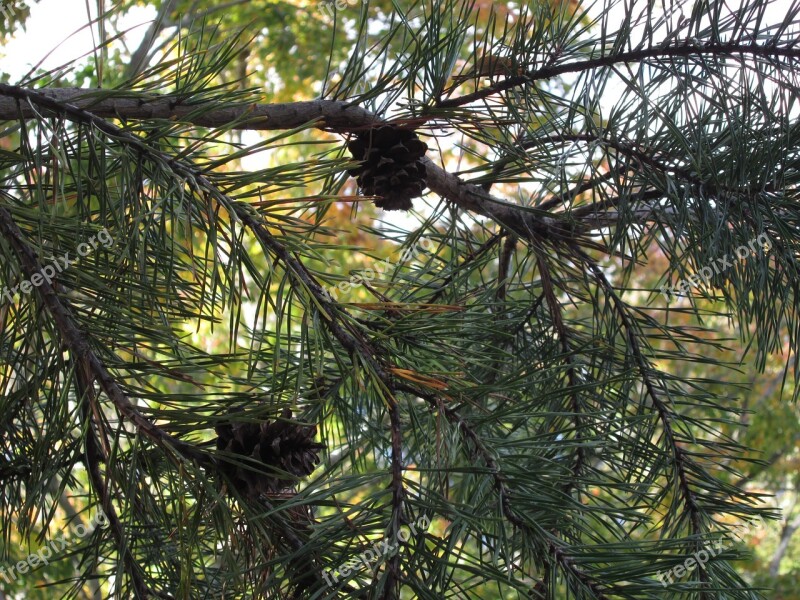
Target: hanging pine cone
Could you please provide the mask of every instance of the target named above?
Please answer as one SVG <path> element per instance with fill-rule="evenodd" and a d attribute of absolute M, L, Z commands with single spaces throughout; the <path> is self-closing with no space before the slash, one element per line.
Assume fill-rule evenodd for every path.
<path fill-rule="evenodd" d="M 376 206 L 388 210 L 408 210 L 412 208 L 411 198 L 420 197 L 426 186 L 426 169 L 421 160 L 428 148 L 412 130 L 387 125 L 360 133 L 347 145 L 354 159 L 362 161 L 358 167 L 348 170 L 348 174 L 357 178 L 357 183 L 364 195 L 377 196 L 382 197 L 375 201 Z"/>
<path fill-rule="evenodd" d="M 259 423 L 220 423 L 215 429 L 218 435 L 217 450 L 254 458 L 266 467 L 261 471 L 254 470 L 255 465 L 236 465 L 224 460 L 219 461 L 220 467 L 240 492 L 255 497 L 263 493 L 274 493 L 291 488 L 297 479 L 311 474 L 319 462 L 318 451 L 326 446 L 314 441 L 316 426 L 304 426 L 291 422 L 292 412 L 288 408 L 283 410 L 280 419 Z"/>

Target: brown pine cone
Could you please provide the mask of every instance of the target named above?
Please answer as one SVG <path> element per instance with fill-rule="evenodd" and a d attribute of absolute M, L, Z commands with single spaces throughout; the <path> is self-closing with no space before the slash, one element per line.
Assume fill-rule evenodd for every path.
<path fill-rule="evenodd" d="M 274 493 L 291 488 L 297 480 L 312 473 L 320 461 L 318 452 L 326 446 L 314 441 L 317 427 L 300 425 L 291 421 L 292 411 L 286 407 L 278 419 L 261 423 L 220 423 L 215 429 L 218 435 L 217 450 L 253 458 L 264 466 L 264 470 L 256 470 L 256 465 L 236 465 L 224 460 L 220 461 L 221 469 L 230 479 L 240 492 L 255 497 L 263 493 Z"/>
<path fill-rule="evenodd" d="M 359 166 L 347 171 L 352 176 L 357 177 L 358 185 L 364 195 L 377 196 L 382 197 L 375 201 L 376 206 L 388 210 L 408 210 L 412 208 L 412 198 L 421 196 L 426 186 L 425 179 L 427 175 L 425 166 L 421 160 L 428 148 L 412 130 L 386 125 L 359 134 L 347 145 L 354 159 L 361 161 Z"/>

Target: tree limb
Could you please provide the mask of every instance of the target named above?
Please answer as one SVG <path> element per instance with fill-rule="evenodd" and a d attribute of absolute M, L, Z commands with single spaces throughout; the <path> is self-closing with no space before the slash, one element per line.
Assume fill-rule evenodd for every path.
<path fill-rule="evenodd" d="M 0 94 L 22 100 L 95 127 L 109 136 L 136 149 L 152 159 L 161 162 L 179 176 L 186 178 L 187 185 L 196 193 L 209 196 L 230 210 L 292 274 L 297 284 L 305 289 L 322 317 L 321 321 L 343 348 L 357 356 L 389 395 L 396 388 L 424 398 L 425 394 L 395 379 L 382 362 L 383 350 L 352 326 L 346 310 L 333 301 L 301 261 L 276 239 L 263 219 L 249 204 L 233 200 L 221 191 L 194 165 L 150 146 L 146 142 L 95 114 L 98 105 L 80 101 L 80 106 L 31 90 L 0 84 Z M 462 207 L 490 217 L 530 240 L 552 235 L 568 237 L 556 221 L 500 201 L 476 186 L 463 182 L 426 159 L 431 189 Z M 51 285 L 43 285 L 39 288 L 75 356 L 86 360 L 104 390 L 128 419 L 163 445 L 174 445 L 189 453 L 197 450 L 159 430 L 136 411 L 96 357 L 66 312 Z M 510 506 L 508 489 L 495 461 L 478 436 L 453 409 L 445 409 L 448 418 L 457 424 L 463 435 L 474 444 L 491 471 L 504 516 L 513 525 L 545 538 L 548 552 L 563 569 L 571 574 L 600 600 L 608 597 L 598 583 L 566 554 L 563 542 L 523 519 Z M 375 118 L 362 109 L 339 102 L 315 102 L 263 106 L 262 124 L 275 128 L 286 128 L 264 114 L 285 116 L 299 125 L 308 121 L 311 114 L 321 121 L 320 129 L 333 122 L 341 124 L 342 114 L 353 111 L 362 118 L 363 123 L 375 125 Z M 21 242 L 21 233 L 5 208 L 0 207 L 0 233 L 5 233 L 18 252 L 27 275 L 36 272 L 37 263 L 28 247 Z M 398 427 L 393 423 L 393 519 L 402 489 L 397 476 L 401 448 Z M 243 117 L 240 109 L 225 108 L 227 118 Z M 137 106 L 137 101 L 126 98 L 127 106 Z M 31 109 L 20 104 L 20 112 Z"/>
<path fill-rule="evenodd" d="M 150 50 L 156 38 L 160 32 L 167 24 L 168 15 L 173 12 L 179 0 L 167 0 L 161 6 L 156 17 L 153 21 L 145 34 L 139 47 L 133 53 L 125 71 L 125 79 L 133 79 L 141 73 L 145 65 Z"/>
<path fill-rule="evenodd" d="M 772 578 L 777 578 L 779 574 L 780 564 L 788 549 L 791 539 L 797 530 L 800 529 L 800 515 L 797 515 L 791 522 L 787 519 L 781 531 L 779 543 L 774 553 L 769 565 L 769 573 Z"/>
<path fill-rule="evenodd" d="M 642 62 L 648 59 L 672 59 L 681 57 L 726 56 L 735 57 L 744 56 L 800 58 L 800 48 L 792 46 L 781 47 L 773 44 L 718 42 L 698 43 L 687 41 L 681 45 L 667 46 L 658 46 L 596 57 L 581 61 L 569 62 L 558 65 L 548 65 L 521 75 L 510 76 L 503 80 L 472 93 L 457 97 L 439 101 L 436 105 L 437 109 L 461 107 L 478 100 L 482 100 L 500 92 L 521 86 L 571 73 L 578 73 L 594 69 L 635 62 Z"/>
<path fill-rule="evenodd" d="M 42 301 L 52 316 L 64 343 L 76 360 L 77 368 L 85 368 L 99 384 L 108 397 L 127 420 L 137 427 L 142 434 L 169 451 L 176 450 L 186 458 L 196 460 L 201 464 L 209 464 L 210 457 L 193 446 L 166 433 L 139 412 L 92 349 L 86 335 L 80 330 L 73 317 L 55 291 L 53 285 L 45 279 L 38 288 Z M 41 272 L 42 267 L 35 254 L 26 243 L 24 236 L 6 207 L 0 206 L 0 234 L 5 238 L 19 260 L 21 268 L 27 279 Z"/>
<path fill-rule="evenodd" d="M 159 119 L 185 121 L 204 127 L 228 127 L 233 129 L 280 130 L 295 128 L 313 122 L 317 128 L 340 133 L 367 129 L 385 122 L 365 109 L 345 102 L 320 100 L 293 103 L 224 105 L 207 102 L 193 105 L 191 98 L 185 99 L 174 96 L 140 95 L 108 90 L 94 91 L 73 88 L 34 90 L 0 83 L 0 120 L 13 120 L 38 117 L 34 104 L 59 114 L 65 114 L 96 124 L 105 133 L 118 137 L 121 130 L 103 119 Z M 575 241 L 575 226 L 555 218 L 541 215 L 494 197 L 479 186 L 468 183 L 449 173 L 425 156 L 423 160 L 427 171 L 427 185 L 434 192 L 465 210 L 490 218 L 527 240 Z M 142 148 L 145 144 L 134 136 L 130 136 Z"/>

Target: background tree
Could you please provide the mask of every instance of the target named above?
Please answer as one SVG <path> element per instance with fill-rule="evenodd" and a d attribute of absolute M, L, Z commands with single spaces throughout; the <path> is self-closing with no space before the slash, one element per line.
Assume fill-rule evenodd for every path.
<path fill-rule="evenodd" d="M 0 329 L 4 564 L 18 566 L 0 585 L 14 594 L 46 582 L 66 597 L 461 598 L 758 598 L 736 570 L 741 529 L 761 527 L 763 489 L 745 487 L 762 472 L 746 442 L 789 459 L 797 424 L 774 436 L 767 417 L 745 434 L 755 377 L 735 372 L 743 359 L 770 375 L 763 398 L 796 393 L 797 217 L 796 83 L 800 5 L 746 1 L 736 8 L 704 2 L 689 5 L 537 3 L 501 7 L 455 2 L 316 5 L 180 2 L 155 2 L 155 19 L 137 46 L 123 30 L 124 14 L 140 3 L 106 4 L 92 24 L 100 43 L 88 59 L 0 85 L 2 134 L 0 218 Z M 428 191 L 407 213 L 381 212 L 347 173 L 377 194 L 423 177 Z M 69 537 L 60 562 L 18 567 L 66 522 Z M 796 523 L 787 520 L 771 560 L 776 576 Z M 74 534 L 101 509 L 109 525 Z"/>

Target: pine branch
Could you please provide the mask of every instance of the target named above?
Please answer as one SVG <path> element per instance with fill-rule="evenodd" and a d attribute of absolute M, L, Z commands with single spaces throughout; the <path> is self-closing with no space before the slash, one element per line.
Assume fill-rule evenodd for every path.
<path fill-rule="evenodd" d="M 435 165 L 429 158 L 425 157 L 423 161 L 427 168 L 428 176 L 426 180 L 429 188 L 444 198 L 451 201 L 462 209 L 487 217 L 517 234 L 521 238 L 531 241 L 549 240 L 554 242 L 567 241 L 574 241 L 576 230 L 575 226 L 551 217 L 538 215 L 521 207 L 509 204 L 484 191 L 481 187 L 463 181 Z"/>
<path fill-rule="evenodd" d="M 112 522 L 107 537 L 131 594 L 146 595 L 149 575 L 175 595 L 244 593 L 376 597 L 395 599 L 406 592 L 481 597 L 504 587 L 542 598 L 650 598 L 663 592 L 654 578 L 658 566 L 680 564 L 683 552 L 703 548 L 721 514 L 747 514 L 753 498 L 715 477 L 721 456 L 740 445 L 715 428 L 723 409 L 693 376 L 656 370 L 656 361 L 708 360 L 681 343 L 716 345 L 682 323 L 660 326 L 649 310 L 623 300 L 633 266 L 657 244 L 678 272 L 680 255 L 697 266 L 757 228 L 774 237 L 773 260 L 733 265 L 749 283 L 770 280 L 766 299 L 782 303 L 774 320 L 762 295 L 741 296 L 740 313 L 755 312 L 770 343 L 797 309 L 797 285 L 781 291 L 793 260 L 795 155 L 789 150 L 796 126 L 764 127 L 784 109 L 780 95 L 793 89 L 777 68 L 795 66 L 796 57 L 744 55 L 720 35 L 774 50 L 798 17 L 796 4 L 774 37 L 768 26 L 748 29 L 746 17 L 697 6 L 689 29 L 716 42 L 678 41 L 667 22 L 656 19 L 673 40 L 643 51 L 628 22 L 609 32 L 610 5 L 592 25 L 588 15 L 552 14 L 549 5 L 487 32 L 483 49 L 509 51 L 514 67 L 498 85 L 434 104 L 484 23 L 454 10 L 457 1 L 434 4 L 419 27 L 404 15 L 399 29 L 376 40 L 367 10 L 362 11 L 337 98 L 352 93 L 357 79 L 375 84 L 354 104 L 324 100 L 275 104 L 234 84 L 239 35 L 206 46 L 205 33 L 176 44 L 177 63 L 165 58 L 132 87 L 183 89 L 167 96 L 130 90 L 30 89 L 0 84 L 0 119 L 10 120 L 21 147 L 4 155 L 8 183 L 19 198 L 0 206 L 0 238 L 9 280 L 35 273 L 42 260 L 33 253 L 36 228 L 43 247 L 64 248 L 100 219 L 127 241 L 86 261 L 49 287 L 0 308 L 0 322 L 13 325 L 2 348 L 11 365 L 6 380 L 16 399 L 5 421 L 25 442 L 10 445 L 22 469 L 26 445 L 60 460 L 84 442 L 88 482 Z M 345 168 L 337 150 L 302 156 L 320 137 L 312 129 L 345 136 L 384 124 L 464 132 L 466 150 L 487 163 L 455 176 L 426 157 L 427 186 L 444 200 L 431 214 L 408 213 L 421 224 L 364 228 L 387 246 L 425 235 L 438 244 L 422 258 L 381 263 L 379 283 L 362 285 L 381 302 L 347 304 L 324 290 L 350 260 L 345 243 L 328 224 L 344 215 L 334 194 Z M 288 504 L 242 502 L 252 534 L 227 530 L 235 507 L 197 486 L 183 503 L 186 462 L 215 465 L 218 454 L 180 441 L 202 435 L 228 406 L 248 401 L 257 386 L 279 404 L 298 403 L 341 452 Z M 446 533 L 421 536 L 407 565 L 404 545 L 369 576 L 361 573 L 333 588 L 321 568 L 378 533 L 399 540 L 407 506 L 451 521 Z M 81 434 L 67 450 L 46 448 L 62 431 L 35 439 L 37 414 L 61 408 L 62 353 L 52 340 L 62 340 L 75 368 Z M 720 589 L 745 598 L 748 590 L 722 555 L 667 591 L 707 598 Z M 264 144 L 299 160 L 246 173 L 233 163 L 258 151 L 235 140 L 217 156 L 232 130 L 282 131 Z M 209 326 L 238 350 L 210 353 L 180 339 L 186 322 L 198 321 L 197 335 Z M 167 0 L 135 59 L 147 65 L 158 28 L 166 25 L 183 38 L 183 24 L 166 19 L 175 2 Z M 156 535 L 147 540 L 110 506 L 115 493 L 131 496 L 135 524 L 151 526 Z M 714 98 L 723 89 L 730 56 L 743 67 L 742 94 Z M 615 73 L 628 86 L 610 113 L 598 98 Z M 312 527 L 293 508 L 305 498 L 325 516 Z M 181 551 L 167 557 L 157 532 L 171 525 Z M 97 401 L 107 395 L 123 438 L 114 437 Z M 376 468 L 387 487 L 359 489 L 365 471 Z M 323 196 L 296 198 L 299 186 L 324 181 Z M 47 479 L 32 460 L 25 494 Z M 19 326 L 29 314 L 45 334 L 29 338 Z M 578 85 L 561 89 L 550 78 L 573 72 Z M 341 393 L 316 393 L 335 371 Z M 233 571 L 207 561 L 221 546 Z M 341 67 L 334 33 L 329 68 Z M 195 517 L 205 523 L 194 532 L 182 527 Z M 332 515 L 331 494 L 345 522 Z M 45 347 L 54 357 L 29 358 Z M 660 517 L 661 534 L 647 526 Z M 424 425 L 436 421 L 436 440 Z M 370 265 L 357 255 L 350 266 Z M 115 349 L 104 356 L 99 340 Z M 510 184 L 490 193 L 498 179 Z"/>
<path fill-rule="evenodd" d="M 299 128 L 310 123 L 326 132 L 345 133 L 370 128 L 384 121 L 362 108 L 342 102 L 318 101 L 270 105 L 217 103 L 173 96 L 134 95 L 124 92 L 73 90 L 26 90 L 0 84 L 0 117 L 11 120 L 37 118 L 40 112 L 57 114 L 93 127 L 168 169 L 201 199 L 218 202 L 247 227 L 291 277 L 291 286 L 300 290 L 308 301 L 308 309 L 320 316 L 319 322 L 355 361 L 363 362 L 387 404 L 391 435 L 391 466 L 392 514 L 389 532 L 395 534 L 401 524 L 404 495 L 401 421 L 393 391 L 398 390 L 422 397 L 443 411 L 491 472 L 505 521 L 530 533 L 537 541 L 546 540 L 546 555 L 564 572 L 600 598 L 625 588 L 601 583 L 567 555 L 570 550 L 566 543 L 525 519 L 522 511 L 513 507 L 508 495 L 512 493 L 487 444 L 456 410 L 443 407 L 442 398 L 424 395 L 391 375 L 391 354 L 381 336 L 368 334 L 342 305 L 332 301 L 292 246 L 273 234 L 275 224 L 246 203 L 235 201 L 188 159 L 180 161 L 111 123 L 107 120 L 175 120 L 213 128 L 272 130 Z M 569 404 L 573 419 L 576 444 L 571 478 L 564 489 L 568 496 L 586 464 L 581 432 L 584 427 L 578 389 L 580 384 L 571 355 L 578 342 L 569 338 L 571 334 L 553 285 L 556 280 L 542 254 L 542 242 L 579 251 L 579 263 L 587 265 L 592 277 L 613 306 L 626 332 L 626 341 L 661 421 L 676 470 L 681 498 L 689 513 L 692 532 L 700 538 L 700 508 L 695 501 L 686 465 L 692 457 L 682 450 L 671 420 L 675 415 L 661 399 L 629 311 L 596 263 L 576 246 L 579 233 L 620 223 L 653 221 L 675 209 L 650 202 L 667 197 L 663 191 L 649 189 L 615 198 L 607 198 L 552 216 L 541 213 L 560 204 L 571 204 L 580 193 L 599 188 L 612 177 L 612 171 L 579 184 L 564 194 L 550 196 L 535 212 L 503 201 L 489 193 L 490 180 L 481 187 L 467 183 L 426 159 L 429 188 L 459 208 L 492 219 L 503 229 L 462 262 L 462 267 L 495 246 L 502 237 L 508 237 L 500 256 L 500 280 L 505 282 L 516 238 L 526 240 L 537 257 L 543 290 L 520 325 L 520 330 L 545 300 L 563 357 L 568 363 Z M 675 175 L 694 191 L 704 183 L 679 162 L 620 141 L 592 135 L 570 134 L 546 138 L 545 143 L 557 145 L 569 141 L 599 143 L 661 173 Z M 400 553 L 389 559 L 384 597 L 391 598 L 400 579 Z M 611 211 L 624 202 L 643 204 L 618 215 Z M 459 271 L 454 271 L 434 294 L 435 302 Z M 501 301 L 511 294 L 503 282 L 497 288 L 496 298 Z M 536 585 L 537 593 L 550 586 L 547 578 Z M 299 553 L 304 540 L 298 539 L 289 543 Z M 501 160 L 492 169 L 493 178 L 502 172 Z M 168 448 L 172 440 L 163 438 L 158 443 Z M 734 193 L 751 192 L 736 187 Z M 535 139 L 530 147 L 543 142 Z"/>
<path fill-rule="evenodd" d="M 288 130 L 312 123 L 318 128 L 339 133 L 363 130 L 384 122 L 368 111 L 356 105 L 341 101 L 320 100 L 273 104 L 229 103 L 203 101 L 199 104 L 188 98 L 171 95 L 161 95 L 120 90 L 96 90 L 77 88 L 48 88 L 35 90 L 0 83 L 0 120 L 34 119 L 38 114 L 31 103 L 61 114 L 77 116 L 81 113 L 103 119 L 138 120 L 164 120 L 188 122 L 200 127 L 217 128 L 226 127 L 239 130 Z"/>
<path fill-rule="evenodd" d="M 694 539 L 697 551 L 702 550 L 705 530 L 701 522 L 702 512 L 690 485 L 687 464 L 692 460 L 678 443 L 677 436 L 672 424 L 672 416 L 666 404 L 662 399 L 651 376 L 650 367 L 641 349 L 638 337 L 623 302 L 597 263 L 580 248 L 573 246 L 573 250 L 577 258 L 587 266 L 593 277 L 605 292 L 625 330 L 628 346 L 634 357 L 639 372 L 648 395 L 652 401 L 662 425 L 667 444 L 671 452 L 677 475 L 682 501 L 689 515 L 691 535 Z M 709 578 L 705 564 L 698 564 L 700 579 L 703 584 L 709 584 Z M 704 590 L 701 597 L 705 598 L 707 594 Z"/>
<path fill-rule="evenodd" d="M 743 62 L 745 56 L 753 56 L 765 58 L 800 58 L 800 49 L 791 44 L 781 48 L 774 43 L 768 44 L 730 42 L 726 43 L 712 42 L 698 44 L 690 38 L 684 44 L 672 46 L 660 46 L 626 52 L 622 52 L 553 66 L 549 65 L 520 75 L 510 76 L 496 83 L 469 94 L 438 101 L 435 105 L 435 109 L 450 109 L 464 106 L 507 90 L 564 75 L 644 61 L 648 59 L 668 59 L 695 57 L 702 59 L 706 57 L 731 57 Z"/>
<path fill-rule="evenodd" d="M 93 123 L 106 133 L 118 137 L 121 130 L 104 118 L 137 119 L 185 119 L 197 126 L 239 129 L 276 130 L 295 128 L 313 122 L 319 128 L 334 132 L 358 131 L 383 122 L 374 115 L 359 107 L 343 102 L 322 100 L 292 103 L 236 106 L 203 103 L 202 108 L 174 97 L 149 95 L 145 98 L 109 97 L 107 90 L 100 93 L 79 89 L 60 89 L 32 90 L 0 83 L 0 119 L 32 118 L 36 113 L 28 102 L 60 114 L 64 113 L 85 123 Z M 567 219 L 546 216 L 506 202 L 492 195 L 480 186 L 465 182 L 437 165 L 427 156 L 423 160 L 428 174 L 426 181 L 431 190 L 462 209 L 487 217 L 530 242 L 572 243 L 580 239 L 581 234 L 619 222 L 619 217 L 609 213 L 598 215 L 598 211 L 613 206 L 613 199 L 588 207 L 580 207 Z M 678 174 L 694 185 L 702 185 L 701 181 L 681 168 L 669 166 L 645 152 L 604 137 L 586 134 L 565 134 L 546 139 L 527 140 L 522 148 L 532 148 L 546 141 L 557 143 L 576 141 L 603 143 L 662 171 Z M 663 191 L 648 190 L 629 197 L 645 201 L 664 197 Z M 658 211 L 637 213 L 642 223 L 658 216 Z M 141 149 L 147 147 L 140 139 L 130 135 L 127 142 Z M 580 193 L 586 186 L 600 182 L 603 177 L 578 186 L 571 192 Z M 581 245 L 604 251 L 603 247 L 581 238 Z M 172 163 L 173 157 L 163 154 L 162 160 Z M 25 100 L 27 104 L 17 103 L 14 99 Z M 753 190 L 737 190 L 743 194 Z M 714 190 L 706 184 L 707 191 Z M 555 197 L 548 202 L 556 203 Z"/>
<path fill-rule="evenodd" d="M 185 458 L 196 461 L 200 464 L 211 464 L 211 459 L 207 454 L 198 450 L 194 446 L 176 438 L 165 432 L 141 414 L 131 402 L 102 362 L 93 351 L 88 337 L 80 329 L 67 308 L 57 294 L 52 284 L 45 279 L 37 289 L 45 306 L 55 322 L 63 342 L 75 359 L 77 368 L 85 369 L 100 386 L 124 417 L 143 434 L 170 453 L 175 450 Z M 34 251 L 29 247 L 22 232 L 7 209 L 0 205 L 0 233 L 10 245 L 19 261 L 24 274 L 28 280 L 42 271 L 42 265 L 38 260 Z"/>
<path fill-rule="evenodd" d="M 31 106 L 13 101 L 22 100 L 87 123 L 94 123 L 101 131 L 118 138 L 122 131 L 104 118 L 135 119 L 187 119 L 197 126 L 264 130 L 289 129 L 313 122 L 319 128 L 337 132 L 356 131 L 372 127 L 382 122 L 378 118 L 362 108 L 343 102 L 322 100 L 280 104 L 229 106 L 204 105 L 202 112 L 198 106 L 170 97 L 158 97 L 151 100 L 124 98 L 108 98 L 105 91 L 99 97 L 94 93 L 73 89 L 31 90 L 0 83 L 0 119 L 32 118 L 37 114 Z M 427 185 L 433 191 L 461 208 L 490 218 L 528 240 L 574 241 L 575 226 L 550 217 L 537 215 L 498 199 L 477 186 L 463 181 L 442 169 L 425 156 L 423 160 L 427 171 Z M 129 135 L 126 141 L 140 149 L 147 147 L 140 139 Z M 175 162 L 172 157 L 165 155 L 161 158 L 169 163 Z"/>
<path fill-rule="evenodd" d="M 76 107 L 68 107 L 67 112 L 73 117 L 90 122 L 106 133 L 139 149 L 144 153 L 169 165 L 176 174 L 187 178 L 192 187 L 209 195 L 229 206 L 242 222 L 255 233 L 258 238 L 295 276 L 311 295 L 324 318 L 322 321 L 344 348 L 359 355 L 360 359 L 368 365 L 387 390 L 400 389 L 410 390 L 394 380 L 375 359 L 382 354 L 370 341 L 364 339 L 361 333 L 349 327 L 342 317 L 347 314 L 344 309 L 331 300 L 307 269 L 281 244 L 272 235 L 249 205 L 233 201 L 222 193 L 195 168 L 184 161 L 178 160 L 148 146 L 130 134 L 103 120 Z M 476 434 L 458 417 L 459 426 L 469 439 L 480 444 L 499 490 L 504 513 L 512 524 L 527 530 L 529 526 L 514 513 L 509 504 L 507 487 L 496 471 L 496 464 L 483 446 Z M 550 551 L 561 566 L 580 580 L 602 600 L 606 597 L 588 575 L 577 568 L 558 545 L 549 540 Z M 397 447 L 400 440 L 399 431 L 390 412 L 393 423 L 393 520 L 398 519 L 401 494 L 397 460 L 402 449 Z M 469 186 L 470 194 L 487 195 L 476 186 Z M 41 101 L 35 94 L 28 93 L 33 101 Z M 420 395 L 419 391 L 413 390 L 416 395 Z M 451 417 L 456 413 L 448 412 Z"/>
<path fill-rule="evenodd" d="M 65 113 L 72 118 L 81 122 L 93 125 L 105 133 L 133 147 L 148 156 L 169 166 L 176 175 L 187 178 L 190 185 L 230 207 L 240 220 L 257 235 L 259 240 L 278 257 L 310 292 L 325 318 L 325 322 L 344 348 L 352 352 L 359 351 L 363 360 L 385 384 L 392 379 L 374 359 L 375 353 L 356 331 L 344 324 L 337 314 L 341 308 L 333 301 L 305 267 L 270 233 L 265 225 L 248 204 L 232 200 L 224 194 L 205 177 L 200 170 L 192 165 L 153 148 L 140 139 L 91 113 L 70 104 L 62 104 L 33 91 L 0 84 L 0 94 L 26 99 L 49 109 Z M 42 287 L 48 297 L 53 297 L 54 309 L 65 312 L 50 284 Z M 127 398 L 123 403 L 124 394 L 120 392 L 112 397 L 124 407 Z M 113 389 L 113 380 L 109 377 L 109 389 Z M 71 337 L 80 340 L 84 339 L 76 334 Z M 7 219 L 12 219 L 6 210 Z M 31 252 L 25 245 L 24 250 Z"/>
<path fill-rule="evenodd" d="M 359 355 L 361 360 L 369 365 L 389 395 L 394 385 L 392 379 L 375 357 L 382 355 L 359 332 L 346 324 L 337 314 L 342 308 L 334 303 L 300 261 L 275 239 L 261 220 L 257 218 L 249 205 L 234 201 L 221 192 L 193 166 L 147 146 L 133 136 L 81 109 L 70 106 L 68 112 L 73 116 L 91 122 L 107 133 L 132 145 L 151 156 L 167 163 L 179 174 L 190 178 L 190 185 L 231 207 L 244 224 L 253 231 L 261 242 L 272 251 L 301 282 L 313 298 L 325 318 L 323 321 L 344 348 Z M 390 399 L 389 405 L 392 433 L 392 522 L 388 532 L 395 536 L 402 523 L 402 504 L 404 493 L 402 482 L 402 440 L 398 409 L 395 399 Z M 394 581 L 399 579 L 399 554 L 391 559 L 389 567 L 390 575 L 386 588 L 385 598 L 394 598 Z M 197 453 L 193 447 L 167 436 L 178 447 L 191 450 L 184 454 L 198 456 L 204 461 L 209 461 L 205 455 Z M 136 418 L 135 423 L 141 427 L 142 417 L 123 411 L 130 418 Z M 58 301 L 51 287 L 42 290 L 44 295 L 51 294 Z"/>
<path fill-rule="evenodd" d="M 386 395 L 390 419 L 391 433 L 392 516 L 388 534 L 394 540 L 402 523 L 402 508 L 405 495 L 402 480 L 402 437 L 397 402 L 392 394 L 395 385 L 394 379 L 378 361 L 385 353 L 357 330 L 345 323 L 351 319 L 344 308 L 333 301 L 302 263 L 274 238 L 267 228 L 246 205 L 227 199 L 242 222 L 253 231 L 262 243 L 273 252 L 298 279 L 313 298 L 324 319 L 323 323 L 343 347 L 369 366 L 381 385 L 382 393 Z M 395 582 L 399 580 L 399 552 L 389 560 L 389 573 L 383 598 L 389 600 L 396 597 Z M 224 195 L 201 176 L 195 174 L 196 180 L 221 199 Z"/>
<path fill-rule="evenodd" d="M 578 481 L 586 461 L 585 450 L 581 439 L 583 427 L 582 412 L 578 392 L 579 383 L 569 342 L 568 331 L 563 320 L 561 305 L 556 297 L 553 284 L 551 271 L 544 257 L 537 255 L 537 263 L 541 276 L 543 295 L 545 299 L 564 359 L 567 364 L 567 372 L 571 415 L 574 422 L 575 440 L 575 461 L 572 468 L 572 477 L 564 486 L 564 494 L 570 496 L 573 489 L 578 488 Z"/>
<path fill-rule="evenodd" d="M 442 411 L 448 420 L 456 426 L 463 439 L 471 444 L 477 454 L 487 467 L 497 492 L 502 514 L 511 525 L 532 535 L 536 538 L 545 538 L 548 552 L 562 569 L 577 579 L 593 593 L 596 600 L 610 600 L 603 589 L 609 586 L 599 584 L 592 576 L 578 567 L 571 558 L 566 555 L 561 544 L 551 539 L 541 527 L 535 524 L 533 526 L 516 512 L 511 503 L 511 493 L 506 484 L 506 478 L 489 450 L 475 431 L 457 411 L 446 406 L 442 400 L 430 394 L 423 392 L 401 383 L 398 388 L 426 400 L 432 411 Z M 608 591 L 618 591 L 612 587 Z"/>
<path fill-rule="evenodd" d="M 86 405 L 93 402 L 91 397 L 94 393 L 90 374 L 83 371 L 83 364 L 76 365 L 75 377 L 77 394 L 83 418 L 86 423 L 85 454 L 85 465 L 93 488 L 99 499 L 104 513 L 108 519 L 117 548 L 118 553 L 127 572 L 131 579 L 136 598 L 146 599 L 150 595 L 150 590 L 145 581 L 140 568 L 134 558 L 121 521 L 112 502 L 108 487 L 112 479 L 108 473 L 105 482 L 100 469 L 100 463 L 107 462 L 108 454 L 104 454 L 94 427 L 102 428 L 102 423 L 95 420 L 92 409 Z"/>
<path fill-rule="evenodd" d="M 209 457 L 192 446 L 167 434 L 142 415 L 132 404 L 91 348 L 86 336 L 80 331 L 68 309 L 57 295 L 52 284 L 45 279 L 37 288 L 44 304 L 55 321 L 64 343 L 76 361 L 76 375 L 82 383 L 79 387 L 81 402 L 87 402 L 93 380 L 97 381 L 106 394 L 129 422 L 135 425 L 140 432 L 169 452 L 176 450 L 187 458 L 196 460 L 199 464 L 209 464 Z M 121 522 L 110 500 L 98 464 L 104 460 L 100 444 L 90 424 L 86 436 L 86 465 L 94 488 L 109 519 L 121 558 L 131 578 L 137 598 L 146 598 L 151 593 L 134 561 L 125 538 Z M 30 279 L 43 270 L 33 250 L 27 245 L 23 234 L 6 208 L 0 205 L 0 233 L 14 250 L 26 278 Z"/>

